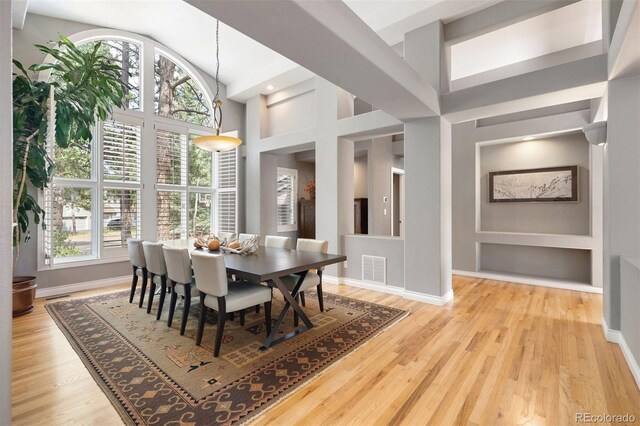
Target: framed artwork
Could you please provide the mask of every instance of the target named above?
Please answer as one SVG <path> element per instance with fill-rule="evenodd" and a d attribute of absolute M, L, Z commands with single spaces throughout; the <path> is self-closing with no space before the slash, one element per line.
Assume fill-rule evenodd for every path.
<path fill-rule="evenodd" d="M 498 202 L 574 202 L 578 201 L 578 166 L 564 166 L 558 167 L 493 172 L 489 172 L 489 202 L 493 203 Z"/>

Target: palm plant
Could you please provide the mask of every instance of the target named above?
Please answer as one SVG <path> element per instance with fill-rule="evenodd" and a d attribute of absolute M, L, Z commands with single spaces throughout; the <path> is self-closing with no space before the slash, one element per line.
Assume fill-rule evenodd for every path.
<path fill-rule="evenodd" d="M 35 223 L 44 227 L 45 212 L 34 197 L 28 194 L 27 187 L 28 182 L 38 191 L 47 188 L 52 178 L 55 166 L 47 151 L 47 133 L 53 130 L 51 137 L 58 148 L 66 148 L 72 140 L 91 141 L 92 129 L 97 119 L 104 120 L 112 113 L 112 108 L 124 106 L 125 88 L 121 78 L 121 68 L 106 54 L 101 52 L 101 43 L 96 43 L 91 50 L 81 50 L 63 35 L 58 41 L 50 46 L 34 45 L 37 49 L 53 58 L 55 62 L 30 65 L 30 72 L 51 71 L 49 81 L 34 80 L 19 61 L 12 61 L 20 73 L 15 75 L 13 82 L 13 133 L 14 185 L 13 212 L 15 225 L 13 242 L 15 247 L 14 269 L 18 258 L 20 242 L 29 240 L 29 226 L 31 214 Z M 55 128 L 50 129 L 53 102 L 55 98 Z"/>

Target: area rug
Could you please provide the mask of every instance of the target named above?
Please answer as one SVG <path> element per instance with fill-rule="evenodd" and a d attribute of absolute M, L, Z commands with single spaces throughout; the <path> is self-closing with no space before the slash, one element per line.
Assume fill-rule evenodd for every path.
<path fill-rule="evenodd" d="M 179 336 L 182 308 L 179 301 L 171 329 L 166 326 L 167 301 L 160 321 L 155 321 L 156 303 L 150 315 L 146 310 L 128 302 L 128 290 L 86 298 L 68 299 L 47 304 L 46 308 L 126 423 L 139 425 L 198 425 L 231 424 L 246 422 L 283 399 L 331 365 L 407 315 L 407 311 L 324 292 L 325 311 L 320 313 L 315 292 L 307 290 L 305 311 L 316 327 L 265 351 L 260 349 L 266 337 L 263 313 L 247 312 L 244 326 L 240 326 L 238 315 L 226 323 L 220 357 L 213 358 L 215 326 L 207 321 L 201 347 L 195 346 L 198 306 L 192 306 L 185 335 Z M 273 313 L 274 323 L 283 305 L 282 296 L 274 290 Z M 291 314 L 285 319 L 282 334 L 293 330 L 293 318 Z"/>

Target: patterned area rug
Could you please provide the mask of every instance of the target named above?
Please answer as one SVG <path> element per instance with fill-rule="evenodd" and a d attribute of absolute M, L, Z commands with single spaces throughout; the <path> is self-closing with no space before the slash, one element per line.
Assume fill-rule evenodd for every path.
<path fill-rule="evenodd" d="M 316 327 L 265 351 L 259 350 L 265 340 L 264 313 L 247 312 L 244 326 L 239 325 L 239 315 L 226 323 L 220 357 L 213 358 L 215 327 L 208 317 L 201 347 L 195 346 L 198 306 L 192 306 L 185 335 L 178 335 L 183 306 L 178 302 L 172 328 L 167 328 L 168 296 L 161 321 L 155 321 L 156 304 L 150 315 L 136 303 L 128 304 L 128 290 L 81 299 L 70 299 L 47 304 L 47 309 L 127 424 L 151 425 L 232 424 L 247 421 L 277 403 L 320 372 L 404 317 L 409 312 L 324 292 L 325 312 L 319 312 L 316 293 L 307 290 L 305 310 Z M 283 307 L 282 296 L 274 290 L 273 322 Z M 291 314 L 285 319 L 282 334 L 293 330 L 293 319 Z"/>

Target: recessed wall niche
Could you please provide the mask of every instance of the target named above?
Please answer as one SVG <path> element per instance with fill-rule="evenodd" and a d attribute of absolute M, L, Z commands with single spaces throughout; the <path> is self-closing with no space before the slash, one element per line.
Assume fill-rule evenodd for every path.
<path fill-rule="evenodd" d="M 480 231 L 577 235 L 590 235 L 590 145 L 582 133 L 575 133 L 536 140 L 490 145 L 479 147 L 480 165 Z M 578 202 L 529 202 L 489 203 L 489 172 L 567 166 L 578 165 Z"/>

